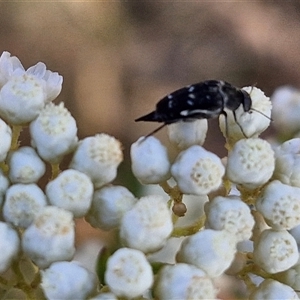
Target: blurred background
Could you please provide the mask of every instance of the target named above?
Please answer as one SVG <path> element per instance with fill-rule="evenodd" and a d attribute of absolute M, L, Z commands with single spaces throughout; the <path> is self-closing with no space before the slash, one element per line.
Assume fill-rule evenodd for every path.
<path fill-rule="evenodd" d="M 59 72 L 64 77 L 63 90 L 56 102 L 64 101 L 77 121 L 80 138 L 102 132 L 113 135 L 124 144 L 125 161 L 120 169 L 119 182 L 125 182 L 130 176 L 129 150 L 132 143 L 158 126 L 152 123 L 135 123 L 134 119 L 153 110 L 157 101 L 166 94 L 185 85 L 209 79 L 218 79 L 225 80 L 238 87 L 256 85 L 270 96 L 276 87 L 287 84 L 300 88 L 300 1 L 170 1 L 108 1 L 84 2 L 73 2 L 64 1 L 56 2 L 0 2 L 0 51 L 8 51 L 19 58 L 26 68 L 40 61 L 46 63 L 48 69 Z M 211 120 L 205 146 L 221 156 L 225 155 L 224 140 L 215 120 Z M 85 228 L 77 233 L 84 239 L 90 229 Z M 157 134 L 161 139 L 165 139 L 166 129 Z"/>
<path fill-rule="evenodd" d="M 131 143 L 155 128 L 156 124 L 150 123 L 135 123 L 134 119 L 153 110 L 156 102 L 166 94 L 185 85 L 209 79 L 220 79 L 225 80 L 236 86 L 256 85 L 269 96 L 278 85 L 289 84 L 300 87 L 300 41 L 299 37 L 300 25 L 300 2 L 296 1 L 224 1 L 184 1 L 176 2 L 155 1 L 43 2 L 0 2 L 0 51 L 8 51 L 19 58 L 26 68 L 40 61 L 45 62 L 48 68 L 64 76 L 63 90 L 56 102 L 63 101 L 77 120 L 80 137 L 102 132 L 111 134 L 122 140 L 126 154 Z M 218 129 L 213 126 L 216 122 L 212 121 L 210 125 L 213 129 L 208 135 L 207 145 L 221 140 L 221 146 L 225 143 Z M 158 134 L 164 139 L 165 130 Z M 223 153 L 222 147 L 215 152 Z"/>

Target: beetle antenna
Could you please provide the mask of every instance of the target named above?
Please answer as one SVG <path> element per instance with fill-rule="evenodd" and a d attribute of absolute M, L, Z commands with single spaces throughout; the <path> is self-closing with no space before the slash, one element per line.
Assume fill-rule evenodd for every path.
<path fill-rule="evenodd" d="M 255 111 L 255 112 L 259 113 L 271 121 L 272 121 L 274 120 L 260 111 L 253 108 L 251 108 L 251 111 Z M 254 87 L 256 87 L 257 83 L 256 83 L 251 86 L 251 90 L 249 94 L 251 98 L 251 94 Z"/>
<path fill-rule="evenodd" d="M 255 111 L 255 112 L 259 113 L 271 121 L 273 121 L 273 119 L 260 111 L 253 108 L 251 108 L 251 111 Z"/>
<path fill-rule="evenodd" d="M 161 130 L 161 129 L 167 125 L 165 122 L 164 124 L 163 124 L 151 132 L 145 136 L 144 137 L 142 141 L 141 142 L 143 141 L 150 136 L 154 135 L 156 133 Z"/>
<path fill-rule="evenodd" d="M 241 125 L 238 121 L 236 116 L 236 112 L 234 110 L 233 113 L 234 119 L 236 123 L 239 127 L 241 130 L 241 131 L 245 138 L 249 138 L 248 137 L 245 133 Z"/>

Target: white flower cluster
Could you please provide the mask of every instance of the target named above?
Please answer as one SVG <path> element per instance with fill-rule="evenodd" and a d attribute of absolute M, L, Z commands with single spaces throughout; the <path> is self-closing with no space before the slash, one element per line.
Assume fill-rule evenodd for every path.
<path fill-rule="evenodd" d="M 123 155 L 120 142 L 106 134 L 101 134 L 78 141 L 76 121 L 62 103 L 56 105 L 52 102 L 60 93 L 62 86 L 62 76 L 48 70 L 42 62 L 26 70 L 18 59 L 5 52 L 0 56 L 0 162 L 2 169 L 0 173 L 0 198 L 1 208 L 0 241 L 1 254 L 0 261 L 0 271 L 3 278 L 2 283 L 7 282 L 8 294 L 15 283 L 10 283 L 9 278 L 5 278 L 6 271 L 12 269 L 18 277 L 10 280 L 20 280 L 27 298 L 38 298 L 35 294 L 34 286 L 39 286 L 47 299 L 84 299 L 98 293 L 96 275 L 75 262 L 71 262 L 75 252 L 75 218 L 91 215 L 95 215 L 93 201 L 97 196 L 95 189 L 110 183 L 116 176 L 118 166 L 123 159 Z M 131 208 L 136 200 L 130 192 L 111 187 L 116 200 L 112 214 L 103 221 L 109 227 L 118 226 L 123 212 Z M 31 146 L 18 147 L 18 137 L 20 130 L 24 125 L 29 127 Z M 28 280 L 27 275 L 21 271 L 23 259 L 29 260 L 34 268 L 33 285 Z M 57 167 L 65 155 L 74 154 L 69 168 L 58 174 Z M 46 173 L 46 162 L 53 167 L 53 176 L 43 189 L 39 183 Z M 122 203 L 122 199 L 128 199 L 127 204 Z"/>
<path fill-rule="evenodd" d="M 249 112 L 244 111 L 242 105 L 236 110 L 236 120 L 231 111 L 227 111 L 227 120 L 221 115 L 220 126 L 227 140 L 228 156 L 222 160 L 213 153 L 203 148 L 207 125 L 206 120 L 177 123 L 168 126 L 168 136 L 179 152 L 176 158 L 172 161 L 168 158 L 165 146 L 153 137 L 141 138 L 131 146 L 132 171 L 141 183 L 159 183 L 173 202 L 174 208 L 187 195 L 202 196 L 214 192 L 214 196 L 205 204 L 204 209 L 206 221 L 201 231 L 201 216 L 196 224 L 182 231 L 175 227 L 176 235 L 189 235 L 183 241 L 176 255 L 176 265 L 163 267 L 158 275 L 154 293 L 159 299 L 185 299 L 194 298 L 201 299 L 217 297 L 213 281 L 206 283 L 207 293 L 201 288 L 201 294 L 193 284 L 192 272 L 199 272 L 198 278 L 202 280 L 211 280 L 222 275 L 228 270 L 229 275 L 257 275 L 263 277 L 267 274 L 289 285 L 285 293 L 298 297 L 293 290 L 299 287 L 291 275 L 296 273 L 299 254 L 297 246 L 300 242 L 299 233 L 300 227 L 300 185 L 297 159 L 300 154 L 300 141 L 290 140 L 275 150 L 269 142 L 258 137 L 270 125 L 272 104 L 262 91 L 255 87 L 248 87 L 243 89 L 250 94 L 252 105 Z M 268 288 L 270 297 L 276 294 L 276 289 L 287 287 L 274 280 L 272 284 L 266 283 L 257 287 L 258 291 L 264 287 Z M 252 256 L 252 270 L 247 267 Z M 293 229 L 299 226 L 299 230 L 293 235 Z M 247 259 L 243 251 L 251 252 Z M 176 277 L 180 276 L 180 286 Z M 189 272 L 183 270 L 193 267 Z M 135 168 L 138 164 L 140 169 Z"/>
<path fill-rule="evenodd" d="M 5 52 L 0 56 L 0 167 L 0 198 L 2 223 L 0 221 L 0 275 L 8 290 L 19 279 L 28 299 L 40 291 L 48 299 L 117 299 L 121 298 L 192 299 L 215 299 L 219 295 L 215 279 L 226 273 L 239 278 L 247 278 L 250 299 L 298 298 L 294 290 L 299 290 L 300 267 L 298 247 L 300 243 L 300 182 L 298 162 L 300 139 L 293 139 L 275 148 L 258 136 L 270 125 L 271 103 L 260 89 L 253 87 L 244 88 L 251 96 L 253 110 L 246 113 L 241 105 L 236 112 L 236 120 L 229 110 L 227 122 L 220 117 L 221 129 L 226 136 L 229 152 L 227 157 L 221 160 L 217 155 L 203 147 L 207 129 L 207 120 L 177 123 L 167 126 L 170 143 L 176 147 L 177 155 L 172 161 L 169 157 L 168 150 L 156 137 L 141 138 L 132 145 L 130 151 L 133 173 L 142 184 L 158 184 L 168 196 L 152 194 L 138 198 L 125 187 L 111 184 L 117 174 L 117 169 L 123 158 L 121 142 L 104 132 L 78 141 L 76 121 L 62 103 L 55 105 L 52 101 L 60 93 L 63 77 L 50 71 L 41 62 L 25 71 L 18 59 Z M 105 230 L 117 229 L 120 246 L 114 253 L 101 249 L 98 259 L 97 275 L 72 260 L 75 252 L 75 218 L 84 218 L 91 226 Z M 170 257 L 155 261 L 153 257 L 166 249 L 172 237 L 183 237 Z M 29 126 L 31 146 L 18 147 L 18 133 L 23 125 Z M 179 218 L 184 221 L 185 199 L 189 199 L 188 214 L 191 210 L 196 220 L 190 225 L 183 227 L 184 222 L 176 222 Z M 68 153 L 72 155 L 69 168 L 57 172 L 57 166 Z M 23 260 L 30 261 L 34 276 L 27 278 L 21 268 Z M 53 174 L 44 187 L 39 183 L 45 177 L 47 164 L 52 166 Z M 204 199 L 208 200 L 203 206 L 203 213 L 193 209 Z M 17 274 L 12 283 L 6 276 L 8 270 Z M 253 275 L 260 276 L 260 285 L 250 281 Z"/>

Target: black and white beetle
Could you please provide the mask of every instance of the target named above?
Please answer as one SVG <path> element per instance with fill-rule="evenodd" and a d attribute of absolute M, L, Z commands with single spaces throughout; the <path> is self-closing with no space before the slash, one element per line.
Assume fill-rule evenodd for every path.
<path fill-rule="evenodd" d="M 226 133 L 227 131 L 227 114 L 224 109 L 227 108 L 233 112 L 234 119 L 240 128 L 244 136 L 247 137 L 244 132 L 236 117 L 236 111 L 241 104 L 245 112 L 249 112 L 253 110 L 250 95 L 245 91 L 235 87 L 224 81 L 209 80 L 184 87 L 173 92 L 163 98 L 157 103 L 155 111 L 152 112 L 137 119 L 134 121 L 146 121 L 161 122 L 165 123 L 147 135 L 145 136 L 147 137 L 155 133 L 167 125 L 173 123 L 180 121 L 192 121 L 196 119 L 206 119 L 218 117 L 222 114 L 225 116 L 226 122 Z"/>

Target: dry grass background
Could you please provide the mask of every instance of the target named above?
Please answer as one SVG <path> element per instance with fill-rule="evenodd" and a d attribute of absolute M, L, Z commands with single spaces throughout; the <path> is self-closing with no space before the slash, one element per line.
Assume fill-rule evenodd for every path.
<path fill-rule="evenodd" d="M 114 135 L 124 143 L 125 161 L 118 182 L 125 182 L 129 172 L 129 147 L 139 136 L 147 133 L 154 128 L 154 124 L 138 124 L 134 122 L 135 118 L 152 110 L 156 102 L 167 93 L 184 85 L 208 79 L 223 79 L 237 86 L 257 84 L 269 96 L 278 85 L 290 84 L 300 88 L 300 2 L 295 1 L 112 1 L 58 1 L 0 1 L 0 51 L 8 51 L 20 58 L 26 68 L 40 61 L 44 61 L 49 69 L 58 72 L 64 76 L 63 90 L 56 102 L 63 101 L 77 120 L 80 138 L 102 131 Z M 217 122 L 211 121 L 206 146 L 220 155 L 224 155 L 224 141 L 217 126 Z M 81 227 L 78 231 L 79 241 L 98 234 L 89 227 Z M 161 138 L 165 138 L 165 130 L 158 134 Z"/>

